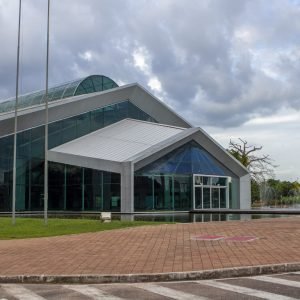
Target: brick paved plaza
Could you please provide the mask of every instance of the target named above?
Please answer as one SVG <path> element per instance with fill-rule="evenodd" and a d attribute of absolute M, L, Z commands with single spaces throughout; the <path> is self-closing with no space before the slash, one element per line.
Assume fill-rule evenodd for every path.
<path fill-rule="evenodd" d="M 45 274 L 49 275 L 100 274 L 119 274 L 194 271 L 246 266 L 300 262 L 300 217 L 288 217 L 284 218 L 264 219 L 249 221 L 215 222 L 207 223 L 172 224 L 140 227 L 94 233 L 35 239 L 0 241 L 0 275 L 34 275 Z M 203 235 L 220 236 L 225 237 L 214 241 L 208 240 L 198 240 L 194 237 Z M 254 240 L 244 241 L 245 236 L 258 237 Z M 239 238 L 229 240 L 225 238 L 237 237 Z"/>

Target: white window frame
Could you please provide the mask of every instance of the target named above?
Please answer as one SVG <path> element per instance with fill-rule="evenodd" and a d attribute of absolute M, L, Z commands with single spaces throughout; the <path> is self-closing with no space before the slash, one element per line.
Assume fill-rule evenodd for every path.
<path fill-rule="evenodd" d="M 193 210 L 197 210 L 216 209 L 221 209 L 220 206 L 220 188 L 226 188 L 226 208 L 229 208 L 229 182 L 231 182 L 231 177 L 229 176 L 210 175 L 204 174 L 193 174 Z M 222 178 L 226 178 L 226 185 L 219 186 L 213 185 L 210 181 L 209 185 L 197 184 L 196 183 L 196 177 L 204 177 L 217 178 L 215 177 Z M 209 188 L 210 190 L 210 208 L 203 208 L 203 188 Z M 219 190 L 219 207 L 217 208 L 212 208 L 212 188 L 218 188 Z M 200 209 L 195 207 L 195 189 L 196 187 L 200 187 L 202 192 L 202 196 L 201 198 L 202 204 Z"/>

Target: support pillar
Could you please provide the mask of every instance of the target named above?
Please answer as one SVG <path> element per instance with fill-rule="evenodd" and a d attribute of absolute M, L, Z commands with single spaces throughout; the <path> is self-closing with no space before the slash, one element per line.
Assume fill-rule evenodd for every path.
<path fill-rule="evenodd" d="M 250 209 L 251 207 L 251 178 L 249 174 L 247 174 L 239 178 L 239 184 L 240 196 L 239 194 L 240 202 L 240 209 Z"/>
<path fill-rule="evenodd" d="M 123 162 L 122 164 L 121 179 L 121 213 L 134 213 L 134 167 L 132 162 Z"/>

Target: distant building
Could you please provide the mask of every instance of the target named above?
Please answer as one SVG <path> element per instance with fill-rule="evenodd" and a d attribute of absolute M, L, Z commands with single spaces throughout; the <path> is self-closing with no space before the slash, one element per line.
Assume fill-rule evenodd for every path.
<path fill-rule="evenodd" d="M 84 211 L 106 211 L 127 212 L 159 210 L 189 211 L 195 209 L 220 208 L 250 208 L 250 178 L 246 169 L 200 128 L 195 128 L 138 84 L 131 84 L 119 87 L 115 82 L 104 76 L 95 75 L 49 89 L 49 210 Z M 44 176 L 44 122 L 45 116 L 44 91 L 21 96 L 19 102 L 17 148 L 17 196 L 16 209 L 20 211 L 43 210 Z M 12 199 L 13 137 L 14 127 L 14 98 L 0 103 L 0 211 L 10 211 Z"/>

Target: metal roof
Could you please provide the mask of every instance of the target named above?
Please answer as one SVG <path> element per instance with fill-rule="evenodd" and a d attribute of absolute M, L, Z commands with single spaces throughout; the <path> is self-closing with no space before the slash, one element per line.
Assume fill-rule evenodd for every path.
<path fill-rule="evenodd" d="M 49 89 L 48 94 L 48 101 L 50 102 L 71 97 L 79 95 L 86 94 L 103 91 L 109 89 L 114 88 L 118 86 L 113 80 L 105 76 L 101 75 L 92 75 L 87 77 L 65 83 L 53 87 Z M 41 104 L 45 102 L 45 90 L 43 90 L 21 95 L 18 99 L 18 109 L 22 108 L 34 106 Z M 15 109 L 15 97 L 0 102 L 0 113 L 12 111 Z"/>
<path fill-rule="evenodd" d="M 68 154 L 74 156 L 86 157 L 99 159 L 118 162 L 122 162 L 165 140 L 182 132 L 185 128 L 176 127 L 154 123 L 141 121 L 130 119 L 125 119 L 87 135 L 54 148 L 48 151 L 54 153 Z"/>

